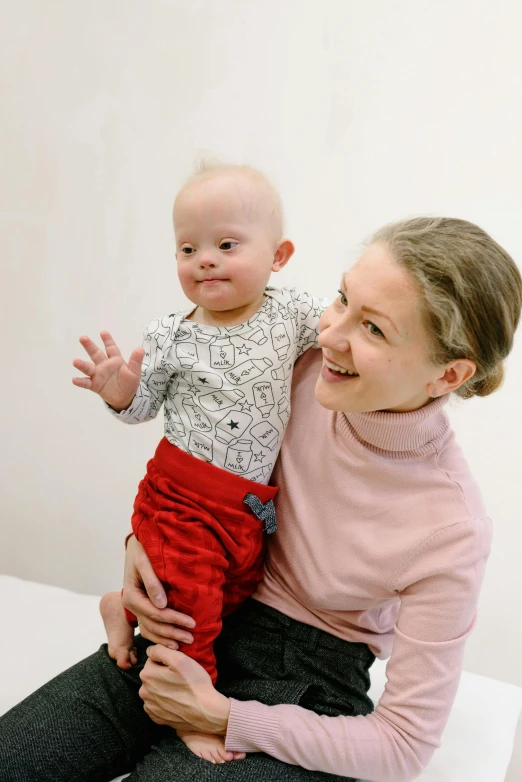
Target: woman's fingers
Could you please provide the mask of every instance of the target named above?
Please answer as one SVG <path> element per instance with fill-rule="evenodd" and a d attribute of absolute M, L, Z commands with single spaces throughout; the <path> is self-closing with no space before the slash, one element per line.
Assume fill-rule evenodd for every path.
<path fill-rule="evenodd" d="M 209 673 L 196 661 L 181 652 L 172 651 L 159 645 L 147 647 L 146 652 L 148 659 L 140 674 L 142 685 L 138 693 L 144 702 L 144 709 L 155 722 L 168 724 L 178 730 L 187 731 L 201 731 L 222 736 L 226 733 L 230 710 L 230 700 L 214 689 Z"/>
<path fill-rule="evenodd" d="M 125 582 L 122 600 L 125 607 L 138 618 L 139 622 L 155 634 L 187 643 L 191 643 L 193 639 L 191 632 L 182 628 L 195 628 L 195 622 L 191 617 L 169 608 L 159 609 L 154 606 L 143 592 L 135 586 L 129 586 Z"/>
<path fill-rule="evenodd" d="M 167 605 L 167 598 L 163 587 L 160 581 L 157 577 L 153 569 L 149 559 L 140 543 L 134 538 L 135 555 L 134 566 L 149 598 L 156 607 L 163 608 Z M 128 544 L 131 545 L 132 538 Z"/>
<path fill-rule="evenodd" d="M 154 573 L 152 566 L 142 546 L 133 535 L 128 538 L 125 560 L 124 587 L 122 600 L 125 607 L 137 617 L 140 627 L 141 634 L 148 640 L 176 649 L 179 643 L 190 643 L 194 640 L 192 634 L 183 628 L 193 628 L 196 624 L 191 617 L 169 608 L 161 607 L 167 604 L 165 592 L 161 583 Z"/>
<path fill-rule="evenodd" d="M 193 643 L 193 635 L 188 631 L 173 624 L 160 621 L 153 620 L 149 617 L 143 616 L 136 614 L 138 619 L 140 632 L 144 637 L 157 643 L 163 643 L 166 647 L 173 641 L 186 644 Z"/>
<path fill-rule="evenodd" d="M 179 649 L 179 642 L 162 634 L 164 628 L 169 627 L 166 625 L 158 626 L 148 621 L 142 622 L 139 623 L 138 629 L 142 637 L 156 644 L 160 644 L 170 649 L 177 650 Z M 152 629 L 158 627 L 157 633 Z"/>
<path fill-rule="evenodd" d="M 150 632 L 185 643 L 192 643 L 194 639 L 189 629 L 195 626 L 194 620 L 190 617 L 172 609 L 155 609 L 146 596 L 141 593 L 135 593 L 131 598 L 125 586 L 123 593 L 122 602 L 127 609 L 136 616 L 141 626 L 147 627 Z"/>

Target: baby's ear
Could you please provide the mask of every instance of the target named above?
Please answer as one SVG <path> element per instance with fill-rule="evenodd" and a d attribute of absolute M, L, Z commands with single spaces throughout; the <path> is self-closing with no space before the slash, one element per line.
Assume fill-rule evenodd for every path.
<path fill-rule="evenodd" d="M 272 272 L 278 272 L 285 266 L 292 256 L 295 250 L 293 242 L 288 239 L 282 239 L 279 244 L 274 255 L 274 261 L 272 267 Z"/>

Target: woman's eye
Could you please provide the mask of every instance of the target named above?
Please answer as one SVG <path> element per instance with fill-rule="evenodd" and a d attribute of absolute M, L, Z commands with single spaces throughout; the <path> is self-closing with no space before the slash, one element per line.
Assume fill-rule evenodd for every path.
<path fill-rule="evenodd" d="M 372 335 L 377 336 L 384 337 L 383 333 L 376 325 L 371 322 L 366 322 L 365 326 L 366 325 L 369 331 Z"/>
<path fill-rule="evenodd" d="M 227 241 L 225 241 L 220 244 L 220 249 L 223 250 L 228 250 L 233 249 L 233 247 L 237 246 L 237 242 L 235 242 L 231 240 Z"/>
<path fill-rule="evenodd" d="M 343 291 L 339 289 L 338 292 L 340 295 L 340 301 L 343 306 L 346 306 L 348 303 L 348 301 Z"/>

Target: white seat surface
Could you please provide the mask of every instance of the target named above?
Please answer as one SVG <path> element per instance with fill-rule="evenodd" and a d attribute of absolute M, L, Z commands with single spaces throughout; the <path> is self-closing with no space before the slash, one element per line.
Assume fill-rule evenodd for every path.
<path fill-rule="evenodd" d="M 96 650 L 105 639 L 103 625 L 98 612 L 99 598 L 0 574 L 0 601 L 3 629 L 9 641 L 0 646 L 0 668 L 3 674 L 0 695 L 0 715 L 6 711 L 52 677 Z M 453 710 L 444 734 L 441 748 L 436 751 L 428 767 L 418 778 L 419 782 L 504 782 L 512 751 L 515 731 L 522 704 L 522 688 L 468 672 L 463 672 Z M 369 695 L 377 702 L 385 686 L 385 663 L 377 660 L 372 668 L 372 685 Z"/>

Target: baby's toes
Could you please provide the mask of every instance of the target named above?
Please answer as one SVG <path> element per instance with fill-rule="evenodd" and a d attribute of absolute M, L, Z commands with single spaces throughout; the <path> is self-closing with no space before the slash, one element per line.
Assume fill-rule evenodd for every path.
<path fill-rule="evenodd" d="M 118 668 L 125 670 L 129 670 L 132 666 L 131 658 L 131 654 L 130 650 L 125 647 L 120 646 L 118 647 L 109 647 L 109 656 L 116 661 Z"/>
<path fill-rule="evenodd" d="M 191 751 L 193 752 L 201 758 L 205 760 L 214 764 L 217 762 L 214 757 L 213 751 L 208 748 L 200 748 L 196 749 L 192 748 Z"/>
<path fill-rule="evenodd" d="M 227 751 L 224 746 L 214 747 L 213 751 L 213 757 L 216 762 L 220 764 L 226 762 L 233 761 L 233 754 L 231 751 Z"/>

